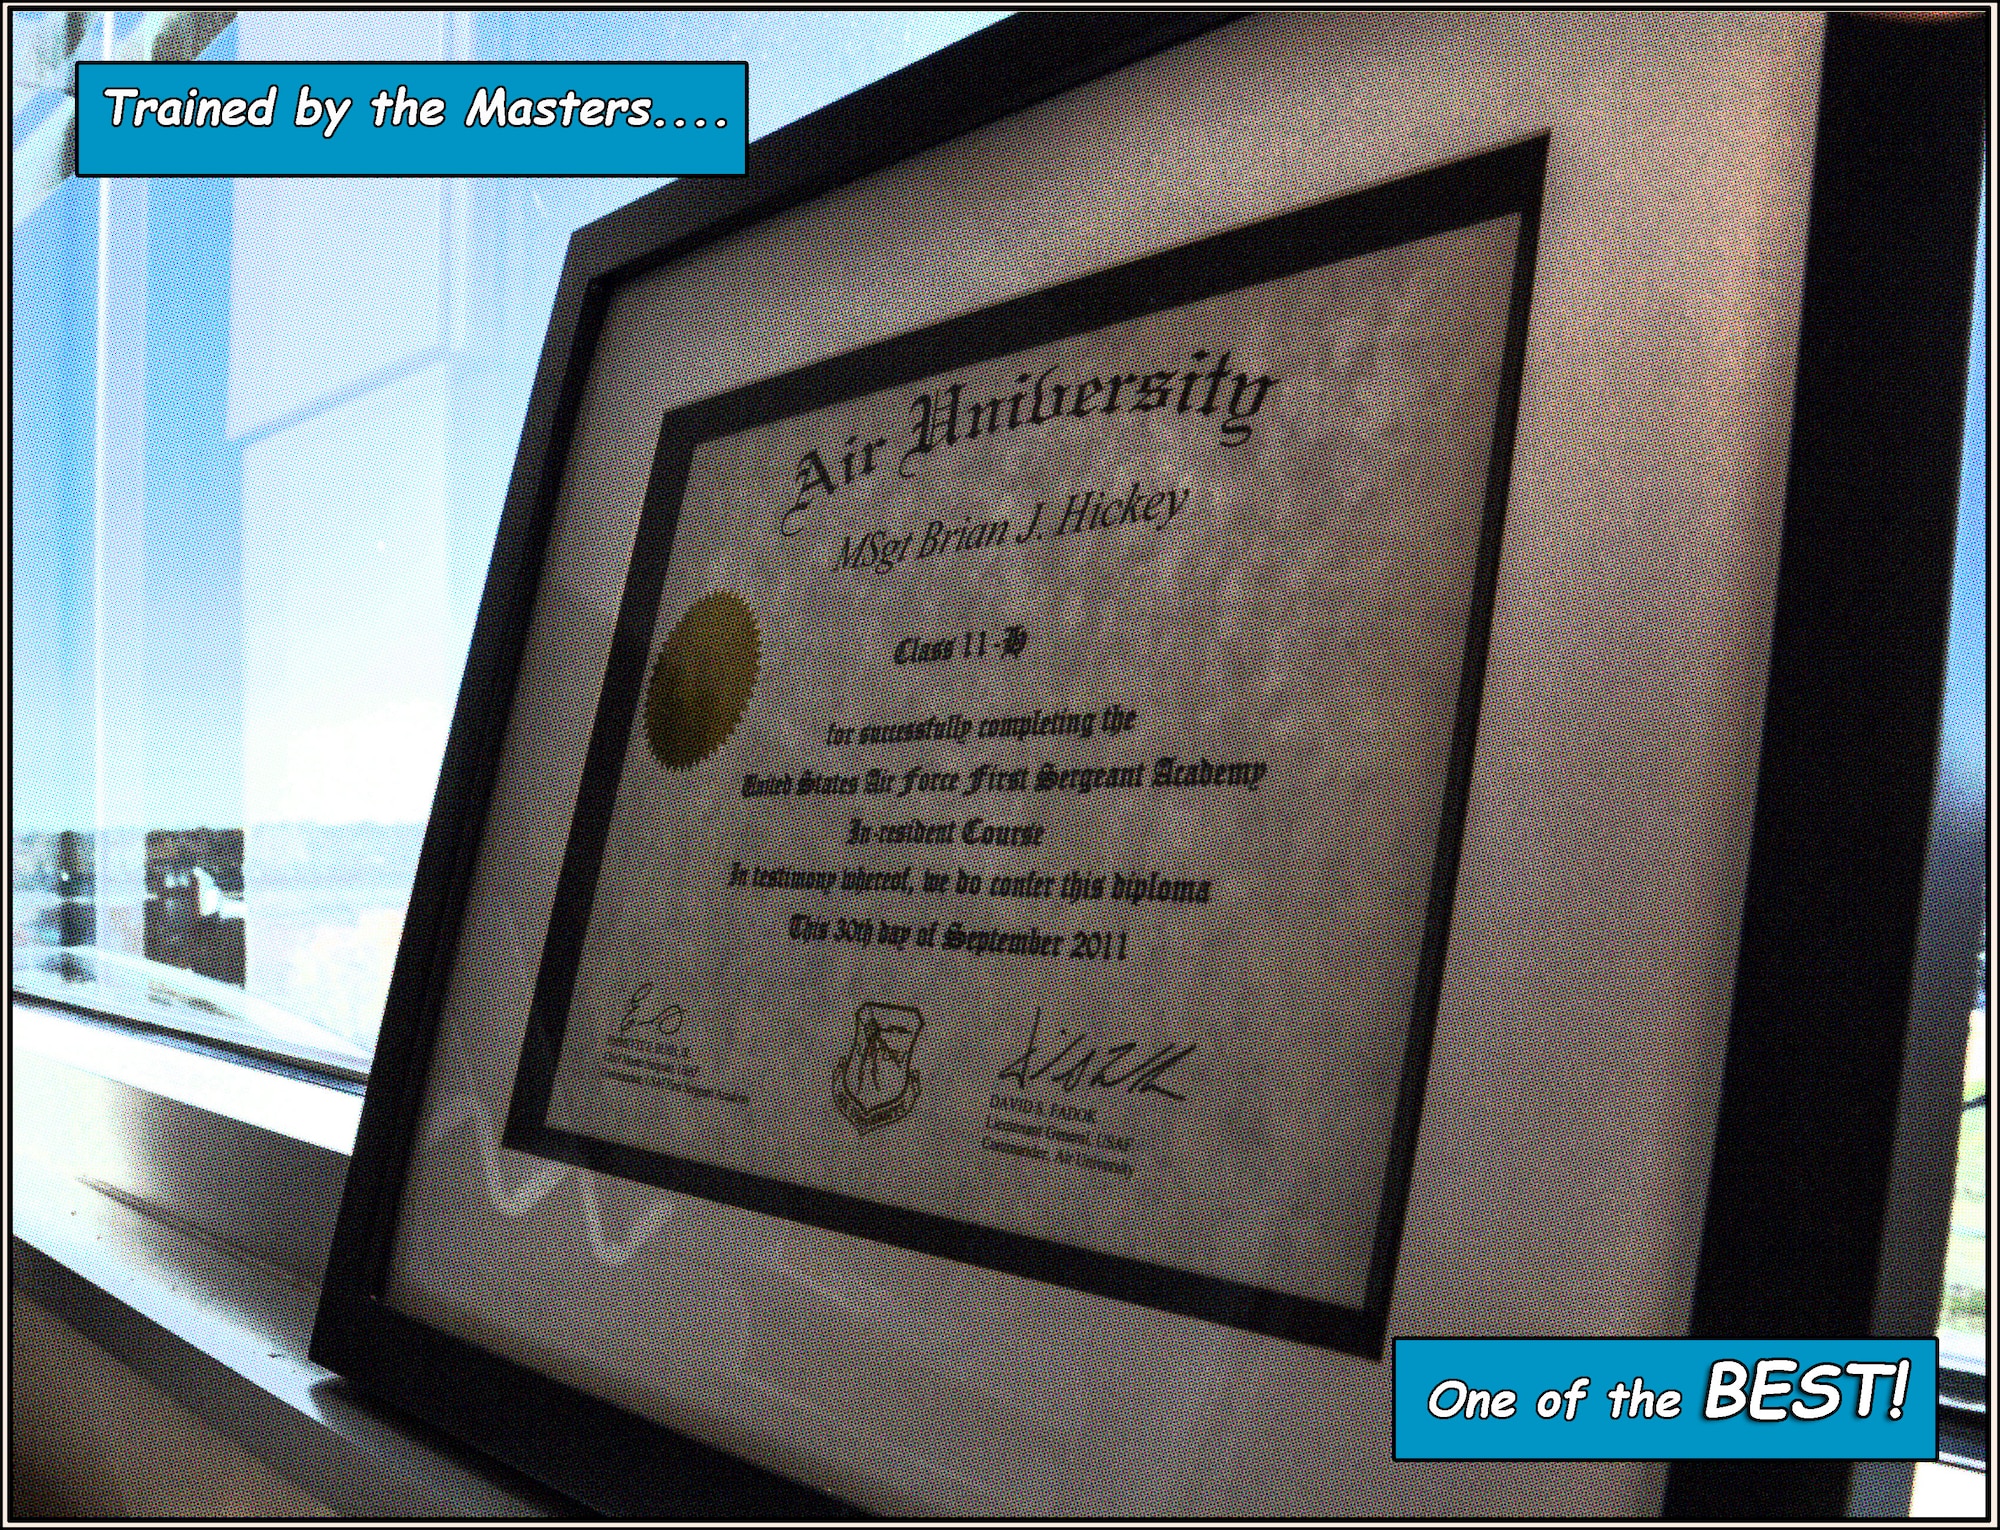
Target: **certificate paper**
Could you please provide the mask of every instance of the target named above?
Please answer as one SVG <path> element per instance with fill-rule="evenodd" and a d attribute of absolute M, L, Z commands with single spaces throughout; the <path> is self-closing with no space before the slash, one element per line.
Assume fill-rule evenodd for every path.
<path fill-rule="evenodd" d="M 1351 228 L 1332 211 L 1154 259 L 675 412 L 664 422 L 511 1110 L 509 1144 L 652 1183 L 1038 1279 L 1313 1342 L 1354 1346 L 1385 1302 L 1449 906 L 1504 474 L 1509 364 L 1517 366 L 1532 208 L 1344 252 L 1320 259 L 1299 230 Z"/>

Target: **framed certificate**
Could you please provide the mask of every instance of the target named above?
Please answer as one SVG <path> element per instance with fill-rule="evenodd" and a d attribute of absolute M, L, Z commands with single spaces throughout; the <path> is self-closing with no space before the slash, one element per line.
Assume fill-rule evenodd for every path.
<path fill-rule="evenodd" d="M 663 421 L 510 1106 L 506 1146 L 641 1182 L 1104 1295 L 1378 1358 L 1447 932 L 1509 464 L 1545 140 L 1537 139 L 1131 262 L 672 411 Z"/>
<path fill-rule="evenodd" d="M 754 146 L 743 181 L 678 182 L 575 236 L 522 446 L 393 986 L 314 1346 L 322 1363 L 608 1513 L 1657 1514 L 1670 1488 L 1661 1463 L 1406 1466 L 1391 1460 L 1388 1343 L 1395 1334 L 1682 1333 L 1724 1311 L 1739 1163 L 1783 1153 L 1720 1081 L 1768 1038 L 1729 993 L 1753 837 L 1798 810 L 1757 805 L 1780 527 L 1812 522 L 1784 469 L 1795 381 L 1806 377 L 1816 144 L 1870 131 L 1835 88 L 1866 25 L 1792 13 L 1017 16 Z M 1676 1503 L 1729 1502 L 1740 1484 L 1682 1474 Z"/>

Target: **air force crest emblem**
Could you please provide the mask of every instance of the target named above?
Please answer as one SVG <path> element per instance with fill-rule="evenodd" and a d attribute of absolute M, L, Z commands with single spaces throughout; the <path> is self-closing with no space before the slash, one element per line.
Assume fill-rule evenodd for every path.
<path fill-rule="evenodd" d="M 848 1053 L 835 1068 L 832 1086 L 833 1102 L 861 1136 L 909 1114 L 920 1093 L 920 1075 L 910 1064 L 911 1054 L 924 1022 L 920 1011 L 912 1007 L 871 1002 L 862 1004 L 856 1011 L 854 1036 Z"/>

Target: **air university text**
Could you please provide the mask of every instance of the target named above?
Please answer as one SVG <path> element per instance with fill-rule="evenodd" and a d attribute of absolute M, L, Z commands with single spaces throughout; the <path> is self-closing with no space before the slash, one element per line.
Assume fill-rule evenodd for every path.
<path fill-rule="evenodd" d="M 1098 375 L 1071 381 L 1056 380 L 1061 362 L 1015 376 L 1013 391 L 980 400 L 968 399 L 962 380 L 920 394 L 910 401 L 907 444 L 897 453 L 886 435 L 864 439 L 858 432 L 830 449 L 810 448 L 800 455 L 795 470 L 796 501 L 779 515 L 778 530 L 788 537 L 806 529 L 804 514 L 818 500 L 833 500 L 847 486 L 872 477 L 893 458 L 897 477 L 908 480 L 938 450 L 1065 419 L 1168 411 L 1177 416 L 1219 417 L 1216 441 L 1227 448 L 1243 444 L 1253 435 L 1253 423 L 1279 378 L 1232 368 L 1232 352 L 1195 349 L 1184 367 Z"/>

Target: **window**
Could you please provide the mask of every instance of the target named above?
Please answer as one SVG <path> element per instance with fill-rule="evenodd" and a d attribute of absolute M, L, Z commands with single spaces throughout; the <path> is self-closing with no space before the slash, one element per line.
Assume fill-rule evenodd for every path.
<path fill-rule="evenodd" d="M 61 140 L 74 58 L 353 59 L 747 59 L 752 139 L 993 21 L 997 13 L 332 12 L 14 13 L 21 76 L 15 98 L 15 699 L 13 983 L 17 992 L 365 1076 L 462 666 L 565 247 L 571 230 L 660 184 L 634 179 L 76 180 L 48 145 Z"/>

